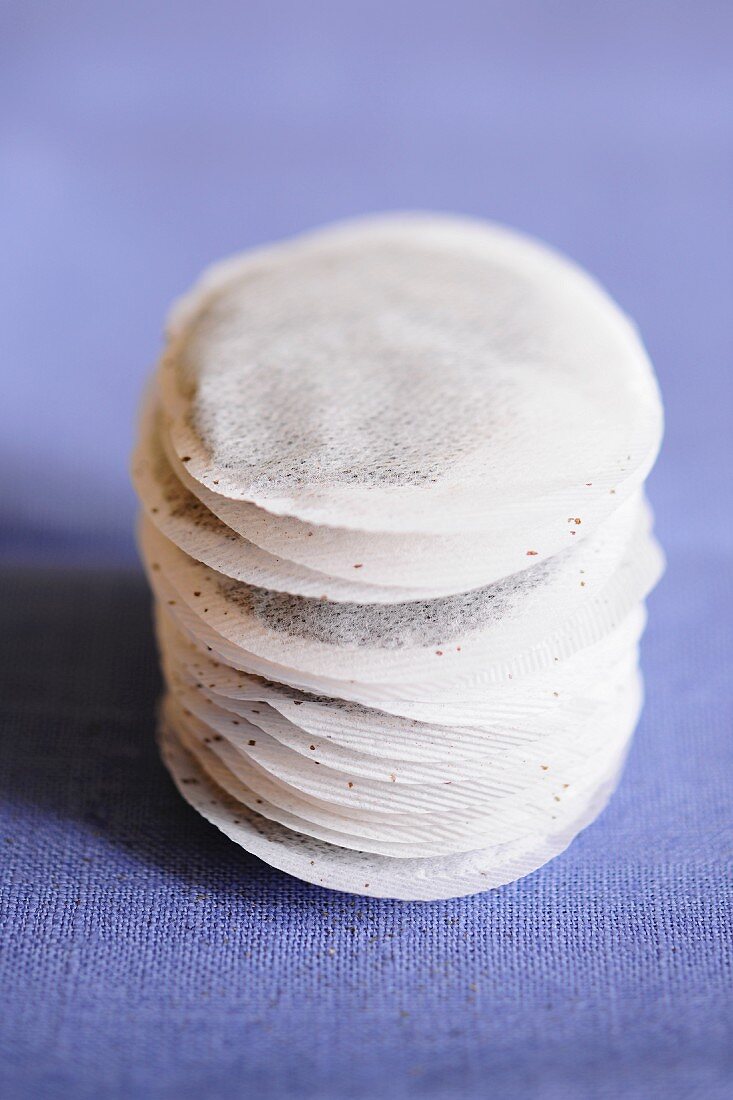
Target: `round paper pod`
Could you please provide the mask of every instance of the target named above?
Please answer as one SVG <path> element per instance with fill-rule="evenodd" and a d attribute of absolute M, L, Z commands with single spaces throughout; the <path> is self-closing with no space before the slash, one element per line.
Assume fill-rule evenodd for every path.
<path fill-rule="evenodd" d="M 371 219 L 246 256 L 204 283 L 175 314 L 159 378 L 174 449 L 192 476 L 217 494 L 320 525 L 362 530 L 449 533 L 483 530 L 508 537 L 512 520 L 524 520 L 523 534 L 556 518 L 556 552 L 566 543 L 565 516 L 585 513 L 590 528 L 613 510 L 612 490 L 621 497 L 640 485 L 654 461 L 661 435 L 661 408 L 653 373 L 633 327 L 594 281 L 556 253 L 515 233 L 486 224 L 439 217 Z"/>
<path fill-rule="evenodd" d="M 311 883 L 347 892 L 409 900 L 432 900 L 462 896 L 497 887 L 529 873 L 563 851 L 581 829 L 591 822 L 605 805 L 616 784 L 624 755 L 623 751 L 584 802 L 576 807 L 572 818 L 559 818 L 552 830 L 543 836 L 531 835 L 512 843 L 447 857 L 396 859 L 333 845 L 285 827 L 248 809 L 213 781 L 178 740 L 163 718 L 160 737 L 163 757 L 182 795 L 206 818 L 246 850 L 278 868 Z"/>

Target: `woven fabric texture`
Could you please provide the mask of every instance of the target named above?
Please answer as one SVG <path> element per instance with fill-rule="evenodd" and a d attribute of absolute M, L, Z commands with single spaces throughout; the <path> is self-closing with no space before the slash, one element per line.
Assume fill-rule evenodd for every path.
<path fill-rule="evenodd" d="M 1 664 L 7 685 L 2 701 L 2 1002 L 0 1092 L 8 1100 L 32 1097 L 258 1097 L 470 1097 L 721 1097 L 729 1095 L 733 1079 L 731 999 L 732 932 L 731 901 L 733 756 L 724 649 L 732 597 L 723 562 L 680 553 L 653 602 L 644 655 L 649 700 L 622 785 L 609 809 L 563 856 L 523 881 L 471 899 L 425 904 L 352 898 L 298 883 L 244 854 L 184 804 L 158 761 L 153 735 L 157 674 L 145 584 L 134 573 L 8 572 L 3 577 Z"/>
<path fill-rule="evenodd" d="M 725 0 L 566 0 L 562 3 L 303 2 L 47 3 L 7 0 L 2 9 L 0 84 L 9 124 L 3 128 L 3 389 L 0 404 L 0 556 L 22 563 L 128 563 L 130 572 L 6 572 L 0 575 L 0 1090 L 3 1100 L 454 1100 L 727 1100 L 733 1094 L 732 923 L 733 706 L 730 667 L 732 533 L 731 116 L 733 5 Z M 132 563 L 133 494 L 125 472 L 135 407 L 157 349 L 164 306 L 215 256 L 355 213 L 416 207 L 493 217 L 555 244 L 599 277 L 639 324 L 658 372 L 668 414 L 666 441 L 649 488 L 670 570 L 652 598 L 643 655 L 648 701 L 621 786 L 607 811 L 561 857 L 522 882 L 482 896 L 427 905 L 354 899 L 299 884 L 246 856 L 185 805 L 160 765 L 153 740 L 157 672 L 145 585 Z"/>

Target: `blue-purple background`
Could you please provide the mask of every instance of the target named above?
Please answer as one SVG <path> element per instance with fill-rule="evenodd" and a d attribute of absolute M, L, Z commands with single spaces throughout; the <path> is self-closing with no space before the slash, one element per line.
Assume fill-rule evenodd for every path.
<path fill-rule="evenodd" d="M 8 1096 L 99 1097 L 441 1097 L 722 1097 L 731 1090 L 731 651 L 733 250 L 733 5 L 725 0 L 516 0 L 512 2 L 101 2 L 8 0 L 0 5 L 0 370 L 0 554 L 15 564 L 135 567 L 127 461 L 140 388 L 158 353 L 164 309 L 209 260 L 347 214 L 394 208 L 446 209 L 495 218 L 534 233 L 566 251 L 602 279 L 642 329 L 658 370 L 669 416 L 666 444 L 649 488 L 671 568 L 654 599 L 644 653 L 649 699 L 622 788 L 608 812 L 561 858 L 523 883 L 475 899 L 424 906 L 352 901 L 292 882 L 245 857 L 185 807 L 158 766 L 151 740 L 156 680 L 143 585 L 127 572 L 5 573 L 2 643 L 3 904 L 7 901 L 0 1072 Z"/>
<path fill-rule="evenodd" d="M 2 399 L 0 409 L 3 542 L 9 553 L 131 559 L 132 496 L 125 470 L 141 383 L 157 357 L 165 308 L 208 261 L 234 250 L 357 212 L 410 207 L 452 210 L 495 218 L 528 230 L 565 250 L 601 278 L 640 325 L 657 365 L 669 412 L 668 445 L 653 486 L 663 537 L 730 540 L 729 439 L 733 266 L 733 48 L 733 4 L 663 0 L 472 3 L 390 2 L 39 2 L 19 0 L 1 5 L 0 102 L 2 106 Z"/>

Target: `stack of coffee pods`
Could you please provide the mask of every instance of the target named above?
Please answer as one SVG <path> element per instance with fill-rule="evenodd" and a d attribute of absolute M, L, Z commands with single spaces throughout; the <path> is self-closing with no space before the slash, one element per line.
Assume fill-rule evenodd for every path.
<path fill-rule="evenodd" d="M 160 732 L 164 760 L 185 799 L 243 848 L 295 876 L 336 890 L 406 899 L 436 899 L 474 893 L 526 875 L 561 851 L 603 808 L 617 780 L 642 703 L 637 647 L 644 624 L 644 599 L 663 569 L 642 487 L 661 443 L 662 409 L 652 369 L 633 326 L 590 277 L 540 244 L 496 226 L 451 217 L 411 215 L 363 219 L 215 265 L 172 311 L 165 352 L 144 408 L 133 475 L 143 508 L 138 538 L 156 603 L 156 625 L 166 685 Z"/>

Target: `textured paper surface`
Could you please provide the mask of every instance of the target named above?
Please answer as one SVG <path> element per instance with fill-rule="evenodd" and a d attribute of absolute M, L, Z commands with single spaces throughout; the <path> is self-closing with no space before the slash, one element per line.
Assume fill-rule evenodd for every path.
<path fill-rule="evenodd" d="M 481 684 L 545 667 L 600 639 L 620 623 L 656 581 L 663 566 L 657 545 L 645 535 L 598 593 L 584 598 L 580 572 L 573 578 L 578 604 L 565 616 L 562 608 L 544 609 L 544 636 L 533 636 L 530 617 L 500 619 L 496 630 L 477 631 L 426 647 L 390 649 L 343 647 L 275 632 L 254 613 L 249 602 L 243 608 L 222 595 L 222 580 L 208 568 L 188 558 L 145 526 L 140 535 L 151 582 L 174 616 L 226 662 L 254 673 L 317 693 L 322 692 L 376 706 L 392 697 L 420 701 L 479 689 Z M 511 645 L 511 632 L 523 639 L 523 645 Z"/>
<path fill-rule="evenodd" d="M 612 510 L 609 492 L 641 481 L 653 462 L 661 434 L 661 413 L 652 371 L 632 327 L 594 282 L 549 250 L 507 230 L 455 218 L 419 218 L 367 220 L 247 257 L 206 282 L 174 319 L 160 377 L 175 449 L 195 478 L 222 494 L 316 523 L 375 530 L 436 531 L 494 529 L 497 511 L 577 514 L 578 507 L 599 519 Z"/>
<path fill-rule="evenodd" d="M 351 851 L 306 837 L 250 812 L 213 782 L 164 725 L 161 734 L 164 757 L 183 796 L 209 820 L 243 847 L 275 866 L 308 881 L 346 892 L 420 900 L 461 896 L 498 886 L 528 873 L 562 851 L 582 827 L 597 816 L 610 796 L 617 780 L 621 759 L 571 821 L 547 835 L 531 837 L 493 849 L 435 860 L 380 857 L 368 852 Z"/>
<path fill-rule="evenodd" d="M 463 895 L 526 874 L 565 846 L 603 805 L 615 782 L 642 704 L 637 645 L 645 619 L 644 600 L 664 568 L 642 488 L 661 435 L 661 407 L 651 367 L 632 327 L 605 294 L 576 267 L 537 244 L 501 228 L 443 217 L 366 219 L 216 265 L 172 312 L 166 349 L 143 412 L 132 474 L 144 509 L 138 541 L 156 602 L 156 626 L 167 693 L 160 712 L 163 754 L 185 797 L 243 847 L 304 878 L 351 892 L 424 899 Z"/>

